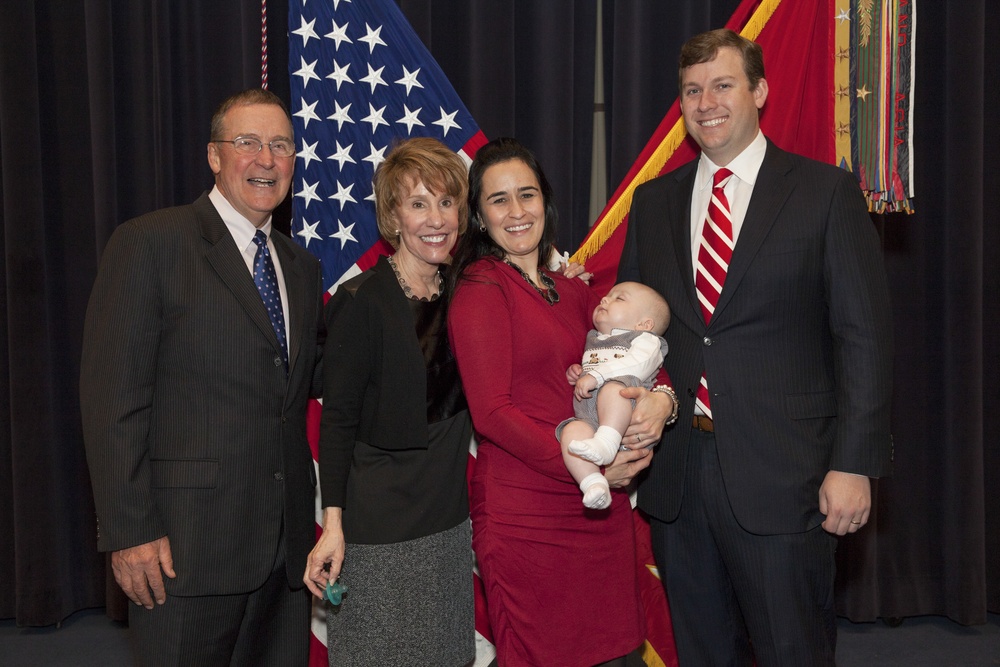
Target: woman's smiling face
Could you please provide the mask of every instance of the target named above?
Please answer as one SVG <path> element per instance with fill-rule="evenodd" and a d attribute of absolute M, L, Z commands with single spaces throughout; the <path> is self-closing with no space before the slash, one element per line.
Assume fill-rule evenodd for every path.
<path fill-rule="evenodd" d="M 487 232 L 496 244 L 505 251 L 508 258 L 524 268 L 528 266 L 535 267 L 538 263 L 538 248 L 545 226 L 545 204 L 537 177 L 530 167 L 519 159 L 498 163 L 486 169 L 482 177 L 482 186 L 479 207 Z"/>

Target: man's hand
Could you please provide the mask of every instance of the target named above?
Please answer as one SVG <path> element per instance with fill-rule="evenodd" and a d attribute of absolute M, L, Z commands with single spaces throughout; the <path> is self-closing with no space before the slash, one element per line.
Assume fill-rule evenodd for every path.
<path fill-rule="evenodd" d="M 871 487 L 869 478 L 866 476 L 830 470 L 827 474 L 819 491 L 819 510 L 827 517 L 821 525 L 827 532 L 841 536 L 850 533 L 854 533 L 867 523 L 871 506 Z"/>
<path fill-rule="evenodd" d="M 117 582 L 129 599 L 147 609 L 152 609 L 154 599 L 157 604 L 163 604 L 167 598 L 161 572 L 171 578 L 176 578 L 168 537 L 165 536 L 151 542 L 112 552 L 111 564 Z"/>
<path fill-rule="evenodd" d="M 666 393 L 649 391 L 641 387 L 627 387 L 620 390 L 621 397 L 637 400 L 633 410 L 631 422 L 623 436 L 622 445 L 632 449 L 636 449 L 657 444 L 660 439 L 666 420 L 673 412 L 673 401 Z"/>
<path fill-rule="evenodd" d="M 653 448 L 632 449 L 620 450 L 611 464 L 605 468 L 605 476 L 611 488 L 621 488 L 627 486 L 636 475 L 651 464 L 653 455 Z"/>

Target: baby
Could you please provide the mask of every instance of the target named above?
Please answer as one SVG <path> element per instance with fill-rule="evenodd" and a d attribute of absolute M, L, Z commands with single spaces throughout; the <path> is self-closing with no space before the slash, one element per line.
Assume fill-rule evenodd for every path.
<path fill-rule="evenodd" d="M 574 418 L 562 422 L 556 429 L 566 467 L 583 491 L 583 505 L 593 509 L 606 509 L 611 503 L 609 484 L 598 466 L 610 464 L 614 459 L 631 418 L 633 402 L 619 394 L 622 387 L 651 387 L 667 351 L 667 343 L 662 337 L 669 323 L 670 311 L 667 303 L 655 290 L 639 283 L 625 282 L 614 286 L 593 312 L 594 328 L 588 334 L 581 365 L 574 364 L 566 372 L 567 381 L 575 385 Z M 601 391 L 609 381 L 612 386 Z"/>

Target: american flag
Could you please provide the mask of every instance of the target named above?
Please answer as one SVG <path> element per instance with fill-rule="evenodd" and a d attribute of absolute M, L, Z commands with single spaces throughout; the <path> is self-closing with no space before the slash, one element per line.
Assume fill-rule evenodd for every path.
<path fill-rule="evenodd" d="M 289 10 L 289 64 L 292 110 L 297 152 L 294 183 L 292 237 L 321 259 L 325 289 L 332 293 L 341 282 L 372 266 L 380 255 L 392 249 L 380 239 L 376 224 L 372 185 L 373 173 L 397 139 L 418 136 L 436 137 L 468 161 L 487 140 L 441 70 L 392 0 L 291 0 Z M 488 664 L 495 654 L 486 621 L 481 585 L 477 578 L 476 606 L 477 646 L 476 666 Z M 325 613 L 321 604 L 314 603 L 311 666 L 327 666 Z M 310 442 L 316 459 L 318 434 L 318 405 L 310 406 Z M 321 506 L 317 495 L 317 520 L 321 519 Z"/>
<path fill-rule="evenodd" d="M 441 70 L 393 1 L 389 0 L 291 0 L 289 23 L 289 64 L 292 108 L 297 152 L 294 184 L 292 229 L 295 239 L 321 259 L 326 290 L 373 264 L 383 251 L 376 223 L 371 178 L 396 139 L 417 136 L 436 137 L 469 161 L 486 139 Z"/>

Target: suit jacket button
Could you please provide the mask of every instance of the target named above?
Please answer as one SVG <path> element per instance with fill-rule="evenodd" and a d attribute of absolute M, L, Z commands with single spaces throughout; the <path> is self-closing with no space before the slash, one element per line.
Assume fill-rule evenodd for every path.
<path fill-rule="evenodd" d="M 284 480 L 284 476 L 282 472 L 278 471 L 279 472 L 275 472 L 273 476 L 275 480 L 280 482 Z"/>
<path fill-rule="evenodd" d="M 703 344 L 706 346 L 711 346 L 713 342 L 711 338 L 707 336 L 703 338 Z"/>
<path fill-rule="evenodd" d="M 284 363 L 283 362 L 280 356 L 276 356 L 273 361 L 273 362 L 276 367 L 280 366 Z"/>

